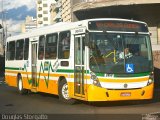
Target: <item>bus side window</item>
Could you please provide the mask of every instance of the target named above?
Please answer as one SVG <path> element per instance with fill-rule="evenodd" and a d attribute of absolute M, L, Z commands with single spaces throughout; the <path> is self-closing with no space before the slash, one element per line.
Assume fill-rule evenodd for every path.
<path fill-rule="evenodd" d="M 15 58 L 15 41 L 11 41 L 10 43 L 9 41 L 9 56 L 8 60 L 14 60 Z"/>
<path fill-rule="evenodd" d="M 64 31 L 66 32 L 61 32 L 59 35 L 59 43 L 58 50 L 59 48 L 58 53 L 59 53 L 58 56 L 59 59 L 68 59 L 70 54 L 70 31 Z"/>
<path fill-rule="evenodd" d="M 25 39 L 24 48 L 24 60 L 28 60 L 29 48 L 29 38 L 27 38 Z"/>
<path fill-rule="evenodd" d="M 21 40 L 17 40 L 16 43 L 16 60 L 22 60 L 23 58 L 23 50 L 24 40 L 22 38 Z"/>
<path fill-rule="evenodd" d="M 56 33 L 54 34 L 50 34 L 46 35 L 46 42 L 45 46 L 46 44 L 45 49 L 45 59 L 55 59 L 57 56 L 57 44 L 58 34 Z"/>
<path fill-rule="evenodd" d="M 44 47 L 45 43 L 44 45 L 45 41 L 45 36 L 44 35 L 39 37 L 39 41 L 38 54 L 38 58 L 39 60 L 43 60 L 44 56 Z"/>

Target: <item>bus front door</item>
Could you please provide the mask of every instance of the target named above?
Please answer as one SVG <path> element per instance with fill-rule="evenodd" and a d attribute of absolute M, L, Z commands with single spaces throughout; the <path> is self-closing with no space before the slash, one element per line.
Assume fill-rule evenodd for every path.
<path fill-rule="evenodd" d="M 37 43 L 35 42 L 32 43 L 31 54 L 31 58 L 32 64 L 31 62 L 32 68 L 32 91 L 35 91 L 36 93 L 36 87 L 37 87 L 36 83 L 37 85 L 36 79 L 37 81 Z"/>
<path fill-rule="evenodd" d="M 85 40 L 85 36 L 84 34 L 82 35 L 77 35 L 75 36 L 74 51 L 75 60 L 74 64 L 75 62 L 74 77 L 74 88 L 75 96 L 79 97 L 83 97 L 81 98 L 85 97 L 85 82 L 86 84 L 85 80 L 86 82 L 85 77 L 85 70 L 86 72 L 85 67 L 85 42 L 84 44 Z"/>

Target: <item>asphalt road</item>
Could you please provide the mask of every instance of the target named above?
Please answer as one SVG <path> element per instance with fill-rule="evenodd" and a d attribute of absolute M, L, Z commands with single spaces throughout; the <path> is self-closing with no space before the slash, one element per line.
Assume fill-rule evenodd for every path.
<path fill-rule="evenodd" d="M 111 118 L 115 120 L 119 119 L 124 120 L 129 120 L 134 119 L 132 120 L 141 119 L 146 115 L 149 115 L 149 116 L 146 117 L 154 117 L 150 114 L 154 114 L 158 115 L 157 118 L 160 118 L 160 89 L 156 86 L 155 92 L 155 96 L 153 100 L 148 102 L 144 101 L 139 103 L 139 102 L 134 101 L 122 102 L 108 102 L 98 103 L 95 105 L 93 105 L 87 102 L 80 101 L 79 100 L 77 104 L 71 105 L 66 104 L 60 101 L 59 101 L 58 97 L 53 95 L 41 93 L 32 93 L 25 95 L 20 95 L 18 92 L 17 88 L 11 87 L 5 84 L 5 83 L 0 77 L 0 111 L 1 117 L 0 119 L 9 119 L 3 115 L 12 114 L 42 114 L 51 115 L 53 118 L 53 115 L 57 115 L 58 117 L 62 117 L 66 119 L 68 118 L 69 119 L 73 118 L 77 120 L 76 116 L 82 115 L 82 119 L 85 118 L 94 118 L 98 120 L 97 118 L 104 117 L 108 117 L 109 119 L 110 120 Z M 150 120 L 148 119 L 143 119 L 146 120 Z"/>

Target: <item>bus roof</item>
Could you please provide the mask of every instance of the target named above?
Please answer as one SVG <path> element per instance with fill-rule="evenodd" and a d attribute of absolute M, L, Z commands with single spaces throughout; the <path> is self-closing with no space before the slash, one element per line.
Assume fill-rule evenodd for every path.
<path fill-rule="evenodd" d="M 54 32 L 52 31 L 57 32 L 64 31 L 79 28 L 77 27 L 82 27 L 87 26 L 89 21 L 95 21 L 108 20 L 112 21 L 110 20 L 115 21 L 134 22 L 143 24 L 147 24 L 145 22 L 133 20 L 126 19 L 110 18 L 97 18 L 93 19 L 88 19 L 76 22 L 62 22 L 47 26 L 36 28 L 28 32 L 13 36 L 7 38 L 7 41 L 21 39 L 25 38 L 34 37 L 36 36 L 48 34 Z M 52 30 L 53 29 L 55 30 Z"/>

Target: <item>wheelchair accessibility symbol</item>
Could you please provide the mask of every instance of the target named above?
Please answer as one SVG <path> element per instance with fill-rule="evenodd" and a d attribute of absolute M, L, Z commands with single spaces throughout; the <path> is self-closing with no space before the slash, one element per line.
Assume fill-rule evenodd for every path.
<path fill-rule="evenodd" d="M 125 68 L 126 66 L 126 73 L 134 73 L 134 65 L 132 64 L 126 64 Z"/>

